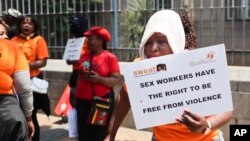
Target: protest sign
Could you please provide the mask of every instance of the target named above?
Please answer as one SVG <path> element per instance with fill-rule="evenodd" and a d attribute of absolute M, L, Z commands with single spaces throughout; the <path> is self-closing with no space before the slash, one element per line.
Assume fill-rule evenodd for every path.
<path fill-rule="evenodd" d="M 78 38 L 74 38 L 68 39 L 64 53 L 63 58 L 63 60 L 68 60 L 66 59 L 73 60 L 79 60 L 81 53 L 83 44 L 85 40 L 85 37 L 82 37 Z"/>
<path fill-rule="evenodd" d="M 139 129 L 176 122 L 176 118 L 182 114 L 184 109 L 189 109 L 194 112 L 198 113 L 203 116 L 206 116 L 233 110 L 232 98 L 230 84 L 228 77 L 227 62 L 224 44 L 214 46 L 196 49 L 182 53 L 169 55 L 148 59 L 142 61 L 130 63 L 122 65 L 121 69 L 126 83 L 133 115 L 135 122 L 136 128 Z"/>

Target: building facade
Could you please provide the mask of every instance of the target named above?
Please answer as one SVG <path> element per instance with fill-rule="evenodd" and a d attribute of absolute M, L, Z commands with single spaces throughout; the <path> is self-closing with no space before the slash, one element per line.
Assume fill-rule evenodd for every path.
<path fill-rule="evenodd" d="M 52 59 L 61 59 L 63 55 L 66 43 L 69 36 L 69 30 L 68 19 L 73 16 L 78 15 L 85 16 L 89 21 L 89 27 L 97 25 L 107 28 L 112 33 L 112 42 L 107 46 L 118 56 L 120 61 L 131 61 L 136 57 L 138 57 L 138 48 L 144 27 L 149 17 L 155 12 L 162 9 L 184 10 L 188 11 L 190 17 L 194 23 L 196 34 L 197 34 L 199 47 L 204 47 L 212 45 L 224 43 L 226 47 L 228 60 L 228 65 L 247 66 L 250 64 L 250 9 L 250 0 L 1 0 L 0 5 L 0 15 L 2 15 L 2 11 L 6 10 L 11 7 L 17 9 L 25 15 L 30 15 L 34 16 L 39 20 L 41 28 L 41 33 L 45 38 L 48 44 L 50 55 Z"/>

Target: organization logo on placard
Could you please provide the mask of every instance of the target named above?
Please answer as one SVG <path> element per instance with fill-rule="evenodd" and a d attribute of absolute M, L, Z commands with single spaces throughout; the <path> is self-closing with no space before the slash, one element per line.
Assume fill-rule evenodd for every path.
<path fill-rule="evenodd" d="M 139 70 L 137 70 L 133 71 L 134 77 L 140 77 L 148 75 L 154 74 L 161 71 L 167 71 L 167 67 L 166 64 L 162 64 L 162 63 L 160 64 L 156 64 L 158 65 L 147 68 Z"/>
<path fill-rule="evenodd" d="M 215 55 L 216 54 L 212 51 L 208 52 L 203 58 L 196 59 L 198 60 L 190 61 L 189 64 L 191 66 L 199 65 L 203 64 L 215 61 L 214 57 Z"/>

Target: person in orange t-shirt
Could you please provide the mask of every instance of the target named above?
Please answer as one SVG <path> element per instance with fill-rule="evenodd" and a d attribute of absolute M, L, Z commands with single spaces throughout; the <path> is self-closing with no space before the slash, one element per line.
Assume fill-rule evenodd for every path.
<path fill-rule="evenodd" d="M 42 72 L 41 74 L 40 68 L 44 67 L 46 66 L 48 57 L 49 57 L 47 44 L 45 40 L 39 33 L 39 25 L 37 21 L 34 17 L 28 16 L 23 16 L 25 17 L 21 17 L 17 24 L 18 30 L 18 35 L 12 38 L 11 40 L 24 54 L 28 62 L 30 70 L 30 78 L 37 77 L 43 79 Z M 32 113 L 32 120 L 35 126 L 35 133 L 32 139 L 34 141 L 38 141 L 40 137 L 40 129 L 36 114 L 39 109 L 42 109 L 49 117 L 50 113 L 50 106 L 49 99 L 47 94 L 40 94 L 36 92 L 33 92 L 34 102 L 34 109 Z"/>
<path fill-rule="evenodd" d="M 185 16 L 183 12 L 177 13 L 172 10 L 162 10 L 153 14 L 148 21 L 141 42 L 139 50 L 140 58 L 139 60 L 148 59 L 165 55 L 174 54 L 180 53 L 185 51 L 185 49 L 191 49 L 197 46 L 196 40 L 191 23 L 188 18 L 188 16 Z M 167 124 L 153 127 L 153 133 L 154 137 L 153 140 L 160 141 L 224 141 L 222 134 L 219 128 L 226 124 L 231 119 L 232 115 L 232 111 L 217 114 L 205 117 L 202 116 L 189 110 L 184 110 L 182 115 L 176 118 L 176 122 L 171 124 Z M 116 99 L 115 103 L 114 113 L 111 120 L 109 128 L 109 132 L 104 141 L 114 141 L 117 131 L 122 122 L 129 110 L 130 106 L 127 91 L 125 83 Z"/>
<path fill-rule="evenodd" d="M 33 97 L 31 88 L 30 84 L 29 69 L 27 61 L 25 57 L 21 51 L 16 48 L 13 43 L 6 39 L 0 39 L 0 130 L 1 128 L 0 136 L 0 140 L 27 140 L 34 135 L 34 126 L 31 117 L 32 112 L 33 108 Z M 17 91 L 18 99 L 14 96 Z"/>

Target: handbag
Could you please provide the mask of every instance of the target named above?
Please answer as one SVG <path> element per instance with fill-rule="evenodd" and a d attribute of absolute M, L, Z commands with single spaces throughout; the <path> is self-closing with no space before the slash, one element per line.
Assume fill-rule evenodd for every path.
<path fill-rule="evenodd" d="M 101 126 L 105 126 L 107 122 L 107 120 L 109 116 L 109 112 L 111 105 L 111 95 L 113 94 L 113 90 L 112 88 L 109 94 L 108 92 L 109 97 L 108 98 L 104 98 L 96 96 L 95 93 L 94 89 L 94 85 L 95 84 L 91 83 L 93 97 L 93 101 L 90 112 L 87 119 L 87 124 L 97 125 Z M 89 72 L 91 72 L 92 68 L 92 54 L 90 57 L 90 63 Z"/>
<path fill-rule="evenodd" d="M 106 125 L 109 113 L 109 110 L 111 105 L 110 105 L 111 103 L 109 98 L 103 98 L 96 96 L 95 95 L 93 99 L 93 103 L 91 109 L 91 110 L 88 117 L 87 123 L 95 125 L 105 126 Z"/>
<path fill-rule="evenodd" d="M 31 80 L 31 86 L 33 91 L 41 94 L 47 94 L 49 84 L 48 81 L 41 79 L 37 77 L 33 77 Z"/>

